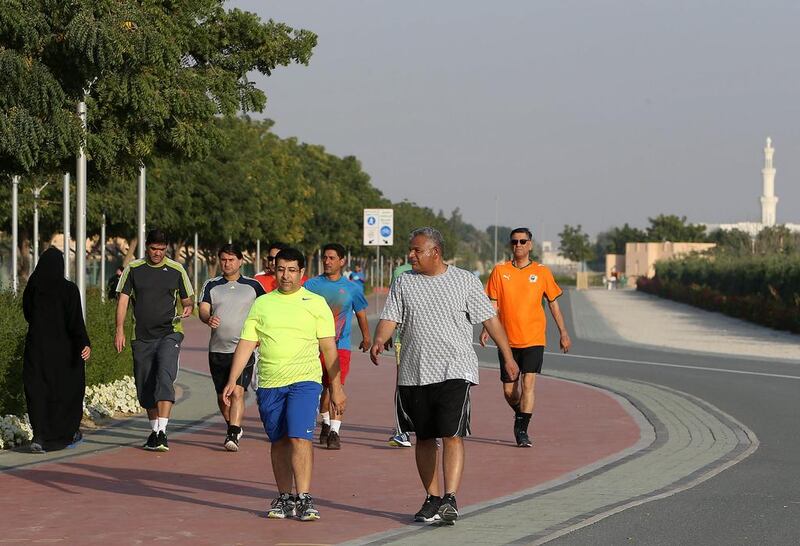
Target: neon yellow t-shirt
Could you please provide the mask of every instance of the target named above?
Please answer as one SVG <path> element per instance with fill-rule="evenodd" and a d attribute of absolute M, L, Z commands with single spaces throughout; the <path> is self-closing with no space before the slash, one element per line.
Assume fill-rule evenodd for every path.
<path fill-rule="evenodd" d="M 319 356 L 319 338 L 335 337 L 335 326 L 332 313 L 324 298 L 301 287 L 297 292 L 288 295 L 276 290 L 259 297 L 255 301 L 244 323 L 240 339 L 259 342 L 258 382 L 260 388 L 275 388 L 305 381 L 321 382 L 321 366 Z"/>

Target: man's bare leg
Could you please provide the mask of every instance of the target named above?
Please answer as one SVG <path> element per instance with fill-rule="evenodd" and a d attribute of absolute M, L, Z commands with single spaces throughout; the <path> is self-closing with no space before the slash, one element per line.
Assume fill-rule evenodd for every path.
<path fill-rule="evenodd" d="M 423 440 L 418 438 L 415 449 L 415 455 L 418 472 L 424 488 L 428 494 L 436 496 L 441 496 L 441 490 L 437 474 L 438 452 L 435 438 Z"/>
<path fill-rule="evenodd" d="M 289 437 L 285 437 L 280 440 L 272 444 L 270 454 L 273 472 L 278 490 L 280 494 L 286 493 L 291 494 L 293 486 L 292 451 Z"/>
<path fill-rule="evenodd" d="M 453 437 L 442 438 L 443 446 L 443 459 L 442 464 L 444 480 L 445 493 L 455 494 L 460 485 L 463 472 L 465 453 L 462 437 L 457 436 Z"/>

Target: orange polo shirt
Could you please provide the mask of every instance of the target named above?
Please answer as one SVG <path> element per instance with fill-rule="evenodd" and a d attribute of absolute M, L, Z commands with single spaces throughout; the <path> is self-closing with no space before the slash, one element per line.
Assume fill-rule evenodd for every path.
<path fill-rule="evenodd" d="M 499 319 L 504 327 L 511 347 L 520 348 L 546 345 L 546 319 L 542 299 L 553 301 L 561 295 L 562 291 L 555 281 L 551 271 L 546 266 L 533 262 L 521 269 L 514 266 L 513 261 L 499 263 L 493 270 L 486 287 L 486 293 L 491 300 L 497 302 Z"/>

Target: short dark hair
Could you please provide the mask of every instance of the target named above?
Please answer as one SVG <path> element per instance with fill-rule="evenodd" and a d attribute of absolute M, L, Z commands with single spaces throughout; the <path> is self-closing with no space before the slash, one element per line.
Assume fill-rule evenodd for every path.
<path fill-rule="evenodd" d="M 162 230 L 158 229 L 152 229 L 147 233 L 146 238 L 145 245 L 156 244 L 166 244 L 168 243 L 166 234 Z"/>
<path fill-rule="evenodd" d="M 301 269 L 305 268 L 305 258 L 304 254 L 300 251 L 296 249 L 292 248 L 285 248 L 280 251 L 276 256 L 276 265 L 279 260 L 288 261 L 296 261 Z"/>
<path fill-rule="evenodd" d="M 272 250 L 273 249 L 277 249 L 280 251 L 285 250 L 290 248 L 291 247 L 287 244 L 282 242 L 274 242 L 269 246 L 267 250 L 268 252 Z"/>
<path fill-rule="evenodd" d="M 515 233 L 523 234 L 523 233 L 527 235 L 527 236 L 531 241 L 533 238 L 532 233 L 528 228 L 524 227 L 519 227 L 512 230 L 509 235 L 509 239 L 512 240 L 511 239 Z"/>
<path fill-rule="evenodd" d="M 328 243 L 322 247 L 323 255 L 326 251 L 331 250 L 335 251 L 340 260 L 346 257 L 346 250 L 344 246 L 338 243 Z"/>
<path fill-rule="evenodd" d="M 223 245 L 218 252 L 218 258 L 222 258 L 221 257 L 223 253 L 227 254 L 231 254 L 235 255 L 239 259 L 243 259 L 243 255 L 237 244 L 228 243 Z"/>

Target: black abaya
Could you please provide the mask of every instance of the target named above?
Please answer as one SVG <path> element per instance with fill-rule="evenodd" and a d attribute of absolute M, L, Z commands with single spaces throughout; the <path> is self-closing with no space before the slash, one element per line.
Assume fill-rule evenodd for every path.
<path fill-rule="evenodd" d="M 32 426 L 35 442 L 39 443 L 47 450 L 61 449 L 71 443 L 79 427 L 83 411 L 83 401 L 85 390 L 85 367 L 81 354 L 82 349 L 90 345 L 83 318 L 79 292 L 77 286 L 63 277 L 64 266 L 63 255 L 58 249 L 51 247 L 41 257 L 23 293 L 23 309 L 25 318 L 29 325 L 25 344 L 23 378 L 29 418 Z"/>

